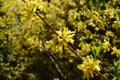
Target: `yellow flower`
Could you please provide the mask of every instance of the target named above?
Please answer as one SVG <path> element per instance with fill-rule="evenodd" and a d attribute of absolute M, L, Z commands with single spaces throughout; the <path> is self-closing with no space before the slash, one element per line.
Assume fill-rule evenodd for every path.
<path fill-rule="evenodd" d="M 99 65 L 100 61 L 99 60 L 95 61 L 94 60 L 93 58 L 90 58 L 90 56 L 85 57 L 87 58 L 83 58 L 83 63 L 78 65 L 77 64 L 77 68 L 82 70 L 84 74 L 83 78 L 89 80 L 89 78 L 94 77 L 93 75 L 94 75 L 96 71 L 100 71 L 100 66 Z"/>
<path fill-rule="evenodd" d="M 54 78 L 54 80 L 59 80 L 59 78 Z"/>
<path fill-rule="evenodd" d="M 115 77 L 111 80 L 116 80 L 118 78 Z"/>
<path fill-rule="evenodd" d="M 105 33 L 107 37 L 108 36 L 114 37 L 114 33 L 112 31 L 108 31 Z"/>
<path fill-rule="evenodd" d="M 90 51 L 90 44 L 86 43 L 83 43 L 80 45 L 81 49 L 82 50 L 78 49 L 77 48 L 77 52 L 81 55 L 87 55 Z"/>
<path fill-rule="evenodd" d="M 62 30 L 60 31 L 56 31 L 59 35 L 61 41 L 71 43 L 73 44 L 74 42 L 74 40 L 72 39 L 75 34 L 73 34 L 74 32 L 67 29 L 69 28 L 64 27 L 63 32 Z"/>
<path fill-rule="evenodd" d="M 108 51 L 110 51 L 110 46 L 111 46 L 109 42 L 109 41 L 104 40 L 103 47 L 103 51 L 104 53 Z"/>
<path fill-rule="evenodd" d="M 67 45 L 67 43 L 69 43 L 73 44 L 74 42 L 73 38 L 74 34 L 75 33 L 69 30 L 67 29 L 69 28 L 64 27 L 63 32 L 62 30 L 60 31 L 55 31 L 59 34 L 58 35 L 54 34 L 52 35 L 53 37 L 53 39 L 49 41 L 46 41 L 46 47 L 47 49 L 51 48 L 52 50 L 53 51 L 58 52 L 62 52 L 63 45 L 65 48 Z"/>
<path fill-rule="evenodd" d="M 33 48 L 33 49 L 37 47 L 40 48 L 40 47 L 42 43 L 38 38 L 37 36 L 30 36 L 32 37 L 28 37 L 26 41 L 26 45 L 30 46 L 29 47 L 29 49 Z"/>
<path fill-rule="evenodd" d="M 114 55 L 112 54 L 116 54 L 117 57 L 120 57 L 120 49 L 118 49 L 115 47 L 112 48 L 113 52 L 110 54 Z"/>
<path fill-rule="evenodd" d="M 80 0 L 79 3 L 81 5 L 85 5 L 83 4 L 87 1 L 85 0 Z"/>
<path fill-rule="evenodd" d="M 26 2 L 27 6 L 33 10 L 34 13 L 39 6 L 41 1 L 41 0 L 26 0 Z"/>
<path fill-rule="evenodd" d="M 84 22 L 80 21 L 81 22 L 77 22 L 75 26 L 76 27 L 78 31 L 85 30 L 86 28 L 86 24 Z"/>
<path fill-rule="evenodd" d="M 28 19 L 30 21 L 32 21 L 37 19 L 35 12 L 38 10 L 36 9 L 41 9 L 39 10 L 43 9 L 43 5 L 45 5 L 45 3 L 44 3 L 40 0 L 25 0 L 26 4 L 25 2 L 24 8 L 22 12 L 20 12 L 23 16 L 22 15 L 21 20 L 23 23 L 27 21 L 28 23 Z"/>

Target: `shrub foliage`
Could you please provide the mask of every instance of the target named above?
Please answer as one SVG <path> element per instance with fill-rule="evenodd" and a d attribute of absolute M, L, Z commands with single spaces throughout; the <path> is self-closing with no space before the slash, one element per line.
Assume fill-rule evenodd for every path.
<path fill-rule="evenodd" d="M 0 79 L 5 80 L 86 80 L 84 79 L 91 80 L 120 80 L 120 32 L 119 34 L 120 28 L 120 0 L 0 0 Z"/>

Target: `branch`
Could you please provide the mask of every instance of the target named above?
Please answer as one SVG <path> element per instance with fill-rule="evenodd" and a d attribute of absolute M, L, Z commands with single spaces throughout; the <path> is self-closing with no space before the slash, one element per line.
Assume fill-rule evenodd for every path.
<path fill-rule="evenodd" d="M 60 63 L 60 62 L 58 59 L 55 55 L 53 55 L 53 53 L 51 51 L 48 50 L 47 52 L 47 54 L 50 57 L 51 60 L 60 74 L 65 80 L 69 79 L 69 80 L 72 80 L 72 78 L 68 74 Z M 43 49 L 46 51 L 46 49 L 44 45 L 42 47 L 43 47 Z M 57 65 L 57 64 L 59 64 Z M 58 65 L 60 65 L 58 66 Z M 59 66 L 61 66 L 59 67 Z M 61 69 L 60 68 L 61 67 Z M 65 75 L 64 74 L 65 74 Z"/>
<path fill-rule="evenodd" d="M 57 34 L 54 28 L 52 28 L 52 26 L 45 21 L 39 14 L 37 10 L 36 12 L 35 12 L 38 17 L 51 29 L 52 29 L 53 32 L 57 35 L 58 35 L 58 32 Z"/>
<path fill-rule="evenodd" d="M 103 80 L 109 80 L 99 72 L 96 71 L 97 74 L 103 78 Z"/>
<path fill-rule="evenodd" d="M 69 45 L 66 46 L 78 57 L 82 62 L 82 57 Z"/>

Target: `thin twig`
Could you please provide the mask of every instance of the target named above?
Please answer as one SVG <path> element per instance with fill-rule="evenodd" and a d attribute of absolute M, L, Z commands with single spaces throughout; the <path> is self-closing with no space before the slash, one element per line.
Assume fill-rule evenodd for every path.
<path fill-rule="evenodd" d="M 82 62 L 82 57 L 69 45 L 67 45 L 68 48 L 73 52 L 74 52 L 74 53 Z"/>
<path fill-rule="evenodd" d="M 56 63 L 54 59 L 53 58 L 53 57 L 50 52 L 47 52 L 47 54 L 50 58 L 53 63 L 60 74 L 65 80 L 66 78 L 66 77 L 63 73 L 63 72 Z M 42 48 L 46 51 L 45 47 L 43 45 Z"/>
<path fill-rule="evenodd" d="M 51 55 L 48 54 L 50 53 L 47 53 L 49 56 L 51 60 L 55 66 L 58 71 L 65 80 L 66 78 L 66 77 L 63 73 L 62 71 L 56 63 L 54 59 L 53 59 Z"/>
<path fill-rule="evenodd" d="M 64 79 L 68 80 L 69 79 L 69 80 L 72 80 L 71 78 L 60 63 L 60 61 L 58 59 L 55 59 L 55 57 L 53 57 L 53 54 L 51 52 L 50 55 L 53 57 L 54 63 L 57 69 L 58 68 L 58 70 L 61 75 Z M 56 60 L 56 62 L 55 61 Z M 57 65 L 57 64 L 59 64 Z M 48 52 L 49 53 L 49 52 Z M 59 65 L 59 66 L 58 65 Z M 61 72 L 61 73 L 60 72 Z"/>
<path fill-rule="evenodd" d="M 57 35 L 58 35 L 58 32 L 57 34 L 54 28 L 52 28 L 52 26 L 45 21 L 39 14 L 37 10 L 36 12 L 35 12 L 38 17 L 51 29 L 52 29 L 53 32 Z"/>
<path fill-rule="evenodd" d="M 72 80 L 72 78 L 68 74 L 60 63 L 60 62 L 58 59 L 55 55 L 53 55 L 53 53 L 51 51 L 48 50 L 47 52 L 47 54 L 50 58 L 53 63 L 55 65 L 56 68 L 62 77 L 66 80 L 69 79 L 69 80 Z M 44 50 L 46 50 L 45 46 L 43 45 L 42 47 L 43 47 Z M 57 64 L 59 64 L 57 65 Z M 60 65 L 58 66 L 58 65 Z"/>
<path fill-rule="evenodd" d="M 23 0 L 24 3 L 27 3 L 25 2 L 27 1 Z"/>
<path fill-rule="evenodd" d="M 96 71 L 97 74 L 103 78 L 103 80 L 109 80 L 99 72 Z"/>

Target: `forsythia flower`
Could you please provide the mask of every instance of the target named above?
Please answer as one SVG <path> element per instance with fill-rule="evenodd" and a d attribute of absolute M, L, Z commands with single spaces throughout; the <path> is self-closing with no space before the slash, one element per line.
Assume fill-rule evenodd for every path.
<path fill-rule="evenodd" d="M 53 37 L 53 39 L 49 41 L 46 41 L 46 47 L 47 49 L 51 48 L 52 50 L 53 51 L 58 52 L 62 52 L 62 49 L 64 45 L 66 48 L 67 44 L 68 43 L 72 43 L 73 44 L 74 43 L 73 36 L 75 35 L 74 32 L 73 32 L 69 30 L 67 29 L 69 28 L 64 27 L 63 31 L 55 31 L 59 34 L 58 35 L 54 34 L 52 35 Z"/>
<path fill-rule="evenodd" d="M 117 57 L 120 57 L 120 49 L 118 49 L 115 47 L 112 48 L 113 52 L 110 54 L 116 54 Z"/>
<path fill-rule="evenodd" d="M 85 5 L 83 4 L 87 1 L 85 0 L 80 0 L 79 3 L 81 5 Z"/>
<path fill-rule="evenodd" d="M 54 80 L 59 80 L 59 78 L 54 78 Z"/>
<path fill-rule="evenodd" d="M 117 80 L 117 77 L 113 77 L 113 79 L 111 80 Z"/>
<path fill-rule="evenodd" d="M 27 21 L 28 23 L 28 20 L 32 21 L 36 19 L 37 18 L 35 13 L 39 7 L 39 9 L 41 9 L 44 7 L 42 6 L 46 4 L 41 2 L 43 1 L 41 0 L 25 0 L 26 4 L 24 8 L 24 11 L 20 12 L 20 13 L 25 16 L 21 17 L 21 21 L 23 22 Z"/>
<path fill-rule="evenodd" d="M 30 46 L 29 49 L 37 47 L 41 48 L 40 47 L 42 43 L 36 36 L 32 36 L 32 37 L 27 38 L 26 44 Z"/>
<path fill-rule="evenodd" d="M 87 55 L 90 51 L 90 44 L 86 43 L 83 43 L 81 46 L 81 50 L 77 49 L 77 52 L 81 55 Z"/>
<path fill-rule="evenodd" d="M 104 53 L 110 50 L 110 43 L 108 41 L 104 40 L 103 47 L 103 51 Z"/>
<path fill-rule="evenodd" d="M 86 28 L 86 24 L 84 22 L 80 21 L 81 22 L 76 23 L 75 28 L 76 26 L 78 31 L 79 31 L 87 29 Z"/>
<path fill-rule="evenodd" d="M 41 0 L 25 0 L 28 7 L 32 9 L 33 11 L 34 13 L 39 6 L 41 1 Z"/>
<path fill-rule="evenodd" d="M 114 33 L 111 31 L 106 31 L 105 35 L 106 33 L 106 36 L 109 36 L 114 37 Z"/>
<path fill-rule="evenodd" d="M 78 65 L 77 64 L 77 68 L 82 70 L 84 73 L 84 74 L 83 78 L 86 79 L 87 77 L 87 80 L 89 80 L 89 78 L 93 77 L 93 74 L 95 74 L 95 71 L 100 71 L 100 66 L 99 65 L 100 61 L 99 60 L 95 61 L 92 57 L 91 59 L 90 56 L 85 57 L 87 58 L 83 58 L 83 63 Z"/>

